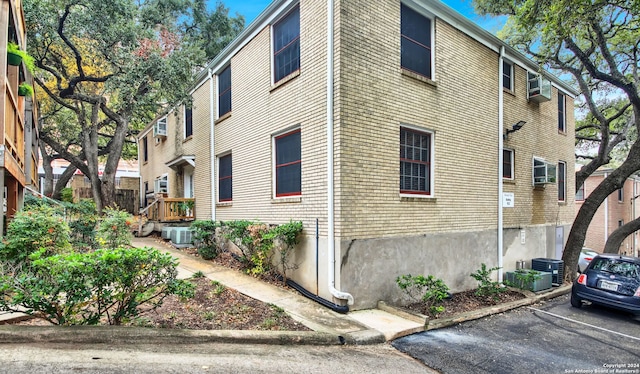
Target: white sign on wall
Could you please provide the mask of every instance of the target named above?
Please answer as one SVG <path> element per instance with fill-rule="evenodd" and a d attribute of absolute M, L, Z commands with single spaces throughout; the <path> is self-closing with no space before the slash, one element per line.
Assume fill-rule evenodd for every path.
<path fill-rule="evenodd" d="M 513 208 L 514 206 L 514 193 L 508 192 L 503 192 L 502 201 L 503 199 L 503 207 L 506 208 Z"/>

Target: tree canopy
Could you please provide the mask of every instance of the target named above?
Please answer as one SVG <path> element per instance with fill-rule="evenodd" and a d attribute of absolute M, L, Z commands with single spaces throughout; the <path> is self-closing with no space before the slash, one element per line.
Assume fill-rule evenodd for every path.
<path fill-rule="evenodd" d="M 202 0 L 121 0 L 99 1 L 77 0 L 26 0 L 24 4 L 29 41 L 29 51 L 36 61 L 35 82 L 46 95 L 41 112 L 41 137 L 46 143 L 51 156 L 64 158 L 90 178 L 94 199 L 99 210 L 114 203 L 115 178 L 118 162 L 126 149 L 126 140 L 133 142 L 133 136 L 163 109 L 184 101 L 189 102 L 185 92 L 192 82 L 192 75 L 203 67 L 207 59 L 219 51 L 212 43 L 224 43 L 242 29 L 244 22 L 242 16 L 230 19 L 226 8 L 220 2 L 212 13 L 207 11 Z M 104 165 L 103 175 L 99 178 L 99 163 Z M 218 32 L 202 32 L 219 27 Z M 213 27 L 206 22 L 221 22 Z"/>

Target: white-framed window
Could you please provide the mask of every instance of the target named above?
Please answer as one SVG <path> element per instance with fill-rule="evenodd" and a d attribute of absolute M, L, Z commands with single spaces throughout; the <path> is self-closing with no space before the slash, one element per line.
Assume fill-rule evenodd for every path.
<path fill-rule="evenodd" d="M 232 153 L 228 153 L 223 155 L 218 156 L 218 202 L 228 202 L 232 201 L 233 197 L 232 190 Z"/>
<path fill-rule="evenodd" d="M 183 107 L 184 129 L 183 127 L 184 133 L 184 139 L 188 138 L 193 135 L 193 108 L 190 106 L 186 105 Z"/>
<path fill-rule="evenodd" d="M 618 202 L 624 202 L 624 187 L 621 187 L 621 188 L 617 190 Z"/>
<path fill-rule="evenodd" d="M 505 89 L 512 91 L 514 91 L 514 64 L 506 60 L 503 60 L 503 69 L 502 84 Z"/>
<path fill-rule="evenodd" d="M 400 170 L 399 177 L 399 189 L 401 195 L 405 195 L 429 197 L 433 196 L 433 178 L 434 170 L 433 166 L 434 148 L 434 132 L 406 125 L 400 126 L 399 153 Z"/>
<path fill-rule="evenodd" d="M 416 74 L 423 76 L 434 81 L 433 72 L 433 64 L 434 60 L 433 47 L 433 23 L 430 18 L 410 7 L 401 3 L 401 7 L 400 11 L 401 15 L 401 67 Z"/>
<path fill-rule="evenodd" d="M 301 131 L 299 127 L 273 136 L 274 164 L 274 185 L 275 197 L 301 196 Z"/>
<path fill-rule="evenodd" d="M 503 178 L 509 180 L 514 180 L 515 176 L 514 158 L 514 150 L 505 148 L 503 151 Z"/>
<path fill-rule="evenodd" d="M 232 88 L 231 75 L 231 65 L 227 65 L 217 76 L 217 85 L 218 89 L 217 93 L 218 99 L 217 101 L 218 103 L 217 107 L 218 111 L 218 119 L 226 114 L 231 112 L 232 108 L 231 92 Z"/>
<path fill-rule="evenodd" d="M 273 24 L 272 29 L 272 60 L 273 74 L 272 76 L 274 84 L 300 69 L 300 8 L 298 4 L 283 17 Z"/>
<path fill-rule="evenodd" d="M 576 192 L 575 199 L 577 201 L 584 201 L 585 197 L 585 183 L 583 183 L 578 189 Z"/>
<path fill-rule="evenodd" d="M 566 96 L 558 90 L 558 131 L 562 133 L 566 133 Z"/>
<path fill-rule="evenodd" d="M 155 179 L 154 184 L 154 193 L 168 193 L 168 174 L 163 174 L 162 176 Z"/>
<path fill-rule="evenodd" d="M 154 137 L 166 137 L 167 135 L 167 116 L 162 116 L 164 117 L 159 118 L 154 125 L 153 129 L 153 133 Z"/>
<path fill-rule="evenodd" d="M 566 162 L 562 161 L 558 161 L 557 176 L 558 198 L 558 202 L 566 202 L 566 179 L 567 175 L 566 170 Z"/>

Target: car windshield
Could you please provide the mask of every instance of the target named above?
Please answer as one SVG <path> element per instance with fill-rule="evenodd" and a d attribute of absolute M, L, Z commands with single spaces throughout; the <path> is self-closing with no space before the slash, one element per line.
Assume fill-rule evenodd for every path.
<path fill-rule="evenodd" d="M 640 265 L 622 260 L 618 259 L 602 258 L 596 258 L 592 264 L 591 269 L 596 270 L 603 271 L 617 275 L 623 276 L 636 279 L 640 278 Z"/>

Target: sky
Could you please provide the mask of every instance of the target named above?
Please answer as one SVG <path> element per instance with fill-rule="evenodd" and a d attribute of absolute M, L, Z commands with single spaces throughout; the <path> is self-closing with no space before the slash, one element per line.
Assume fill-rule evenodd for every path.
<path fill-rule="evenodd" d="M 472 0 L 443 0 L 443 2 L 490 32 L 494 34 L 501 28 L 504 23 L 504 18 L 486 17 L 482 17 L 475 14 L 473 9 Z M 230 10 L 230 15 L 235 15 L 236 12 L 244 16 L 246 21 L 246 25 L 250 24 L 271 2 L 271 0 L 221 0 Z M 209 0 L 212 2 L 215 0 Z"/>

